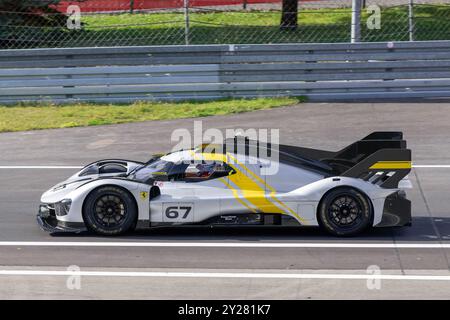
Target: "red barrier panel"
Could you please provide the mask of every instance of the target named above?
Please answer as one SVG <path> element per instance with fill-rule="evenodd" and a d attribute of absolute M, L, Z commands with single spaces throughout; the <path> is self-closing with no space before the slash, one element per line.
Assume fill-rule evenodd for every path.
<path fill-rule="evenodd" d="M 89 0 L 84 2 L 70 1 L 62 1 L 57 7 L 59 11 L 64 12 L 66 11 L 69 5 L 78 5 L 81 9 L 82 12 L 97 12 L 120 11 L 126 11 L 131 9 L 136 10 L 166 9 L 179 8 L 183 8 L 183 0 L 107 0 Z M 243 5 L 244 0 L 189 0 L 189 7 L 210 6 L 237 5 Z M 274 3 L 281 2 L 281 0 L 247 0 L 247 4 L 270 3 Z"/>

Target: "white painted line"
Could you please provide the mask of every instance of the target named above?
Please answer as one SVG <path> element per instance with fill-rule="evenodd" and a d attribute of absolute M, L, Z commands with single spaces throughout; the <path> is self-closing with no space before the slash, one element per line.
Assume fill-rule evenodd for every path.
<path fill-rule="evenodd" d="M 104 271 L 49 271 L 27 270 L 0 270 L 0 276 L 78 276 L 101 277 L 149 277 L 168 278 L 172 277 L 179 278 L 255 278 L 266 279 L 270 278 L 275 279 L 334 279 L 357 280 L 371 280 L 375 279 L 384 280 L 405 280 L 436 281 L 450 281 L 450 276 L 414 275 L 385 275 L 381 274 L 377 275 L 361 274 L 344 274 L 294 273 L 235 273 L 231 272 L 227 273 L 219 272 L 126 272 Z"/>
<path fill-rule="evenodd" d="M 0 166 L 0 169 L 79 169 L 84 168 L 81 166 Z"/>
<path fill-rule="evenodd" d="M 40 165 L 37 165 L 33 166 L 0 166 L 0 169 L 80 169 L 84 167 L 85 166 L 54 166 Z M 416 168 L 450 168 L 450 165 L 414 165 L 411 167 Z"/>
<path fill-rule="evenodd" d="M 450 165 L 414 165 L 411 167 L 416 168 L 450 168 Z"/>
<path fill-rule="evenodd" d="M 85 166 L 51 166 L 41 165 L 38 165 L 34 166 L 0 166 L 0 169 L 80 169 L 84 167 Z M 416 168 L 450 168 L 450 165 L 414 165 L 411 167 Z"/>
<path fill-rule="evenodd" d="M 395 249 L 450 249 L 450 243 L 298 243 L 254 242 L 111 242 L 63 242 L 17 241 L 1 241 L 0 246 L 31 247 L 179 247 L 202 248 L 216 247 L 229 248 L 357 248 L 378 249 L 382 248 Z"/>

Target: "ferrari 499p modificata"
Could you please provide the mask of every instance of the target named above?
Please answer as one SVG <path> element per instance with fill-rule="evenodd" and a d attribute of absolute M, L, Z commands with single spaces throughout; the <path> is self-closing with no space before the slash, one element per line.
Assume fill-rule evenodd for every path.
<path fill-rule="evenodd" d="M 271 145 L 241 137 L 227 140 L 220 147 L 221 152 L 211 152 L 211 145 L 182 150 L 154 157 L 145 163 L 125 160 L 101 160 L 88 165 L 67 180 L 54 186 L 43 194 L 37 220 L 42 229 L 51 232 L 78 232 L 86 230 L 103 235 L 119 235 L 138 227 L 149 227 L 183 225 L 282 225 L 319 226 L 334 235 L 343 236 L 357 234 L 370 227 L 405 226 L 411 224 L 411 203 L 406 197 L 405 189 L 412 188 L 407 176 L 411 169 L 411 151 L 407 148 L 402 132 L 375 132 L 337 152 L 284 145 Z M 276 173 L 266 174 L 267 168 L 272 167 L 274 160 L 277 168 Z M 277 153 L 276 159 L 265 156 Z"/>

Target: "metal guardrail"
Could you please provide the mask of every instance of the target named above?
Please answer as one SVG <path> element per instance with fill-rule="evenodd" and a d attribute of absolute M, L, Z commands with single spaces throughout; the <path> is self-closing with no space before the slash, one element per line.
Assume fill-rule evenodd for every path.
<path fill-rule="evenodd" d="M 140 100 L 170 100 L 238 98 L 273 96 L 306 96 L 310 99 L 323 101 L 338 100 L 400 98 L 450 97 L 450 41 L 428 42 L 309 44 L 167 46 L 10 50 L 0 51 L 0 103 L 34 102 L 45 100 L 57 102 L 87 101 L 110 102 L 126 102 Z"/>

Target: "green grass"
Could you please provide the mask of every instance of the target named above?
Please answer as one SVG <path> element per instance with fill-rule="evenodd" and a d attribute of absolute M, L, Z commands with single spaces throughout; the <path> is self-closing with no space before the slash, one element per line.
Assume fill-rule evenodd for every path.
<path fill-rule="evenodd" d="M 295 31 L 279 30 L 280 16 L 280 11 L 254 11 L 190 13 L 191 27 L 190 40 L 192 44 L 215 43 L 254 43 L 319 42 L 348 42 L 350 37 L 351 13 L 351 8 L 339 8 L 335 9 L 325 8 L 300 12 L 298 18 L 299 26 Z M 84 16 L 83 21 L 86 27 L 85 32 L 98 39 L 113 37 L 120 43 L 126 43 L 130 41 L 134 44 L 144 43 L 151 44 L 184 44 L 184 18 L 182 13 L 162 13 L 158 14 L 129 14 L 98 16 Z M 450 5 L 415 5 L 416 40 L 439 40 L 450 39 Z M 408 5 L 394 7 L 382 8 L 381 15 L 381 30 L 369 30 L 366 24 L 368 13 L 363 10 L 362 27 L 362 38 L 366 41 L 381 41 L 408 40 Z M 133 34 L 137 39 L 133 41 Z"/>
<path fill-rule="evenodd" d="M 252 11 L 191 13 L 190 17 L 191 21 L 190 40 L 191 44 L 252 43 L 322 42 L 348 42 L 350 37 L 351 15 L 351 9 L 333 9 L 328 8 L 303 11 L 298 16 L 299 26 L 297 30 L 279 30 L 280 12 L 276 11 Z M 129 14 L 98 16 L 84 16 L 83 21 L 86 27 L 84 31 L 86 36 L 96 40 L 113 38 L 120 44 L 184 44 L 184 18 L 182 13 L 162 13 L 158 14 Z M 450 5 L 415 5 L 415 40 L 441 40 L 450 39 Z M 363 10 L 362 27 L 362 40 L 367 41 L 401 41 L 409 39 L 408 30 L 408 6 L 381 8 L 381 30 L 369 30 L 366 23 L 368 16 L 367 12 Z"/>
<path fill-rule="evenodd" d="M 0 106 L 0 132 L 20 131 L 55 128 L 61 128 L 113 124 L 154 120 L 162 120 L 184 118 L 202 117 L 216 115 L 222 115 L 294 105 L 303 101 L 303 98 L 284 98 L 238 99 L 201 102 L 160 103 L 156 102 L 138 102 L 131 104 L 119 104 L 111 105 L 91 104 L 87 103 L 61 106 L 40 104 L 34 105 Z"/>
<path fill-rule="evenodd" d="M 293 42 L 321 41 L 326 40 L 332 41 L 345 38 L 349 30 L 350 17 L 348 9 L 333 9 L 331 13 L 325 15 L 322 10 L 315 10 L 301 16 L 299 20 L 300 28 L 296 31 L 283 31 L 279 29 L 280 13 L 275 11 L 221 12 L 191 13 L 190 18 L 190 44 L 252 43 Z M 160 14 L 127 14 L 104 16 L 84 16 L 83 21 L 86 25 L 84 38 L 106 39 L 113 37 L 121 44 L 138 44 L 143 42 L 147 44 L 185 44 L 184 26 L 184 13 L 162 13 Z"/>
<path fill-rule="evenodd" d="M 324 9 L 311 9 L 299 13 L 299 27 L 295 30 L 279 30 L 280 15 L 280 11 L 190 12 L 191 25 L 189 39 L 191 44 L 290 43 L 315 42 L 348 42 L 350 38 L 351 8 Z M 16 43 L 17 47 L 37 46 L 48 47 L 143 45 L 168 45 L 185 44 L 184 23 L 183 13 L 139 13 L 82 15 L 83 30 L 55 30 L 19 28 L 11 31 L 6 28 L 4 32 L 20 33 L 16 36 L 22 41 Z M 401 6 L 381 8 L 381 30 L 369 30 L 366 24 L 368 13 L 363 10 L 362 29 L 362 41 L 409 41 L 408 28 L 408 5 Z M 415 40 L 450 40 L 450 5 L 415 5 Z"/>

